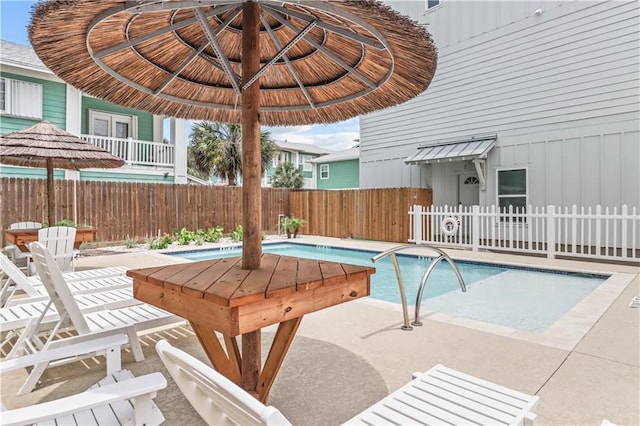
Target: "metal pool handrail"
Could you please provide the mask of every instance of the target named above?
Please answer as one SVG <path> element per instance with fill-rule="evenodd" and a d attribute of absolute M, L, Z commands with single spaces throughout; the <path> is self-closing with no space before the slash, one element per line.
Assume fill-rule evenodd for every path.
<path fill-rule="evenodd" d="M 419 319 L 420 306 L 424 288 L 430 274 L 438 263 L 444 259 L 451 265 L 458 279 L 462 291 L 466 293 L 466 286 L 460 272 L 451 257 L 442 250 L 429 244 L 423 243 L 418 244 L 407 244 L 394 247 L 376 255 L 371 259 L 374 263 L 390 255 L 392 260 L 396 274 L 401 298 L 404 322 L 402 329 L 409 331 L 413 329 L 409 322 L 409 318 L 408 309 L 404 284 L 402 276 L 396 256 L 396 252 L 411 248 L 424 248 L 429 249 L 435 252 L 439 255 L 429 266 L 422 278 L 419 290 L 416 299 L 414 320 L 411 324 L 418 326 L 422 325 Z"/>

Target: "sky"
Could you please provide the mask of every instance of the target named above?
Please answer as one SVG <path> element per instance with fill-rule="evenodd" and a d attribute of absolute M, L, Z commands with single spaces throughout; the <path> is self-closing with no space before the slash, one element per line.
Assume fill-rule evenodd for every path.
<path fill-rule="evenodd" d="M 359 139 L 359 118 L 331 124 L 288 127 L 281 126 L 275 127 L 267 127 L 263 126 L 262 130 L 270 132 L 272 138 L 278 141 L 285 141 L 297 143 L 308 143 L 328 149 L 337 151 L 352 148 L 357 142 L 353 139 Z M 0 35 L 3 40 L 30 46 L 27 31 L 27 27 L 31 17 L 31 6 L 38 2 L 25 0 L 0 0 Z"/>

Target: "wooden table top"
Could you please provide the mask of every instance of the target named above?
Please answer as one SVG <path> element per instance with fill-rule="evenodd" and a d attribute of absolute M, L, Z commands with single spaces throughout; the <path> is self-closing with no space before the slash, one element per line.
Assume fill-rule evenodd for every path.
<path fill-rule="evenodd" d="M 138 299 L 171 312 L 193 322 L 207 325 L 230 336 L 241 334 L 334 305 L 370 295 L 370 275 L 375 273 L 375 268 L 371 267 L 308 259 L 265 253 L 262 257 L 261 268 L 256 270 L 245 270 L 241 268 L 241 257 L 235 257 L 154 267 L 127 271 L 127 275 L 134 279 L 134 296 Z"/>
<path fill-rule="evenodd" d="M 38 233 L 41 228 L 21 228 L 19 229 L 5 229 L 4 232 L 5 238 L 7 242 L 16 245 L 20 250 L 24 252 L 28 251 L 27 244 L 38 240 Z M 97 229 L 93 228 L 76 228 L 76 234 L 74 248 L 78 249 L 83 242 L 88 242 L 95 241 Z"/>

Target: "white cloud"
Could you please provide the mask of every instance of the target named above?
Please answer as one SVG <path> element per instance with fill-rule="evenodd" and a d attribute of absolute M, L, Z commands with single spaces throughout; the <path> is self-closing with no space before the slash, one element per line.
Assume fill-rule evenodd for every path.
<path fill-rule="evenodd" d="M 306 143 L 333 150 L 338 151 L 351 148 L 357 143 L 353 140 L 359 138 L 359 122 L 356 117 L 355 119 L 329 125 L 312 125 L 285 127 L 264 127 L 263 130 L 270 132 L 272 138 L 279 141 L 285 141 L 296 143 Z"/>
<path fill-rule="evenodd" d="M 261 131 L 268 131 L 272 139 L 279 141 L 285 141 L 296 143 L 310 144 L 335 151 L 339 151 L 352 148 L 357 142 L 353 140 L 359 138 L 359 119 L 355 118 L 347 121 L 332 124 L 316 125 L 292 126 L 287 127 L 283 126 L 273 127 L 263 126 Z M 187 123 L 187 134 L 190 138 L 192 125 L 196 122 L 189 120 Z M 168 123 L 165 123 L 165 137 L 168 137 Z"/>

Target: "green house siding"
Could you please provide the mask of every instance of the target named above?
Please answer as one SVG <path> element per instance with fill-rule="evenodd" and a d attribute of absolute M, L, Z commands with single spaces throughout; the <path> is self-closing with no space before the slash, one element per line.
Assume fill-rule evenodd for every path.
<path fill-rule="evenodd" d="M 26 178 L 24 179 L 33 178 L 37 178 L 46 179 L 46 169 L 42 168 L 19 167 L 0 165 L 0 177 L 5 177 Z M 64 170 L 58 169 L 54 169 L 54 179 L 64 179 L 65 174 Z"/>
<path fill-rule="evenodd" d="M 62 129 L 66 129 L 66 84 L 8 73 L 4 72 L 0 72 L 0 76 L 11 79 L 25 81 L 42 85 L 43 106 L 42 110 L 43 120 L 47 120 Z M 0 133 L 8 133 L 32 126 L 40 121 L 36 119 L 28 119 L 6 115 L 0 116 Z"/>
<path fill-rule="evenodd" d="M 316 175 L 317 189 L 334 189 L 355 188 L 359 188 L 359 159 L 352 159 L 354 160 L 349 160 L 324 163 L 318 163 L 315 165 L 317 174 Z M 329 164 L 329 179 L 320 179 L 320 166 L 323 164 Z"/>
<path fill-rule="evenodd" d="M 120 106 L 95 98 L 84 96 L 82 98 L 82 108 L 81 131 L 84 135 L 89 133 L 89 109 L 123 115 L 138 116 L 137 125 L 138 134 L 133 139 L 148 141 L 153 141 L 153 115 L 150 113 Z"/>
<path fill-rule="evenodd" d="M 130 173 L 110 173 L 106 171 L 84 171 L 80 170 L 80 179 L 84 181 L 117 181 L 128 182 L 151 183 L 174 183 L 174 176 L 165 177 L 161 175 L 154 175 Z"/>

